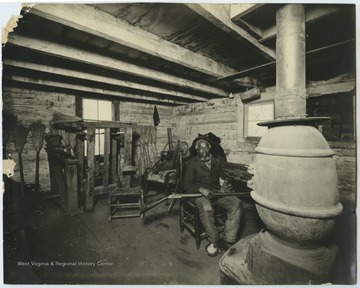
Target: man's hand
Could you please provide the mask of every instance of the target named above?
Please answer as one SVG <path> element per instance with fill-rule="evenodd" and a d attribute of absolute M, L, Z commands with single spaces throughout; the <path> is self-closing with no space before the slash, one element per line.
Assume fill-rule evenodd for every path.
<path fill-rule="evenodd" d="M 208 189 L 200 187 L 199 190 L 199 191 L 203 196 L 209 200 L 211 200 L 215 198 L 215 197 L 212 192 Z"/>
<path fill-rule="evenodd" d="M 247 181 L 247 187 L 251 188 L 249 189 L 254 189 L 254 185 L 253 180 L 254 180 L 254 176 L 253 175 L 251 179 Z M 249 165 L 247 171 L 249 174 L 254 175 L 255 171 L 255 169 L 254 165 L 250 164 L 252 165 Z"/>

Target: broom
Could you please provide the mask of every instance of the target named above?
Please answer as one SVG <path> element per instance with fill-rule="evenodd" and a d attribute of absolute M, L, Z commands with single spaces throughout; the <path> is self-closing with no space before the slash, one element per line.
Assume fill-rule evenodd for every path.
<path fill-rule="evenodd" d="M 13 137 L 14 145 L 16 150 L 18 154 L 19 163 L 20 175 L 21 190 L 23 197 L 24 195 L 24 185 L 25 185 L 23 169 L 22 160 L 22 156 L 21 154 L 23 149 L 26 142 L 26 139 L 28 135 L 29 131 L 29 129 L 25 127 L 20 123 L 18 123 L 14 126 Z"/>
<path fill-rule="evenodd" d="M 39 121 L 38 122 L 31 124 L 30 129 L 32 136 L 32 143 L 34 148 L 36 152 L 36 160 L 35 181 L 35 191 L 36 195 L 38 194 L 39 190 L 39 166 L 40 152 L 43 146 L 43 143 L 46 126 Z"/>

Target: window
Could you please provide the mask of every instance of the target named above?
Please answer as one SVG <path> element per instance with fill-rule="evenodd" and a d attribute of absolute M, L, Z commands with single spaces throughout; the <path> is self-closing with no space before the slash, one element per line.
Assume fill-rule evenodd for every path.
<path fill-rule="evenodd" d="M 112 121 L 112 102 L 105 100 L 89 99 L 83 98 L 83 119 L 87 120 L 106 121 Z M 95 148 L 95 155 L 102 155 L 104 152 L 104 129 L 96 129 Z M 86 152 L 86 146 L 85 149 Z"/>
<path fill-rule="evenodd" d="M 245 138 L 252 138 L 257 139 L 263 136 L 267 130 L 267 127 L 260 126 L 256 125 L 261 122 L 273 120 L 274 118 L 274 102 L 272 101 L 270 102 L 265 102 L 253 104 L 249 104 L 245 105 L 245 121 L 244 130 L 245 128 L 244 134 Z"/>

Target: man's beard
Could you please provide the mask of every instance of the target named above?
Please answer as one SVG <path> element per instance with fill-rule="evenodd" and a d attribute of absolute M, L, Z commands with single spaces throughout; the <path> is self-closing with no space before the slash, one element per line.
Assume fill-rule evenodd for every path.
<path fill-rule="evenodd" d="M 204 155 L 200 155 L 200 159 L 202 162 L 206 162 L 210 161 L 211 157 L 211 155 L 210 154 L 206 154 Z"/>

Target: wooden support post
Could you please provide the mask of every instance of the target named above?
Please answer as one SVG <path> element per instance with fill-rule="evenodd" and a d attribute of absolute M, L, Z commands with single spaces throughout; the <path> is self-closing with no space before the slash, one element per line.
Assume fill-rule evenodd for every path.
<path fill-rule="evenodd" d="M 122 179 L 123 181 L 122 172 L 122 167 L 121 160 L 122 162 L 121 156 L 121 152 L 123 149 L 122 150 L 120 144 L 118 148 L 117 161 L 117 181 L 118 187 L 121 187 L 122 185 Z"/>
<path fill-rule="evenodd" d="M 60 195 L 62 200 L 64 197 L 64 192 L 66 189 L 64 184 L 61 163 L 57 157 L 52 152 L 48 152 L 48 158 L 51 176 L 51 189 L 52 193 Z"/>
<path fill-rule="evenodd" d="M 83 115 L 83 100 L 81 96 L 76 96 L 75 99 L 75 113 L 77 117 L 81 117 L 82 119 Z"/>
<path fill-rule="evenodd" d="M 174 149 L 173 145 L 172 132 L 172 128 L 167 128 L 168 142 L 169 147 L 169 151 L 173 151 Z"/>
<path fill-rule="evenodd" d="M 94 187 L 95 181 L 94 177 L 95 167 L 95 128 L 91 127 L 90 126 L 87 130 L 87 170 L 86 168 L 87 174 L 87 183 L 85 197 L 85 210 L 90 212 L 93 208 L 94 202 Z"/>
<path fill-rule="evenodd" d="M 117 170 L 117 140 L 113 139 L 111 141 L 111 158 L 110 179 L 110 183 L 117 183 L 117 176 L 116 178 L 117 172 L 116 174 Z M 119 153 L 119 157 L 120 159 L 120 155 Z"/>
<path fill-rule="evenodd" d="M 80 207 L 84 207 L 85 203 L 85 196 L 83 176 L 84 162 L 84 141 L 78 137 L 77 136 L 76 143 L 76 157 L 78 160 L 77 178 L 78 178 L 77 184 L 78 190 L 78 197 L 79 205 Z"/>
<path fill-rule="evenodd" d="M 110 146 L 110 128 L 106 128 L 105 130 L 104 149 L 104 162 L 103 181 L 103 186 L 105 187 L 109 185 L 109 174 L 110 166 L 109 162 Z"/>
<path fill-rule="evenodd" d="M 47 150 L 47 154 L 49 166 L 50 178 L 51 191 L 55 194 L 59 194 L 59 188 L 57 184 L 56 184 L 58 180 L 57 177 L 56 173 L 57 173 L 55 165 L 56 163 L 56 159 L 53 153 L 51 152 L 52 148 L 59 148 L 60 146 L 60 142 L 61 136 L 59 135 L 46 135 L 45 138 L 46 143 L 47 147 L 46 152 Z"/>
<path fill-rule="evenodd" d="M 132 128 L 130 127 L 126 127 L 128 128 L 125 128 L 124 149 L 124 166 L 131 166 L 132 164 Z M 130 187 L 131 183 L 131 175 L 123 175 L 123 187 Z"/>
<path fill-rule="evenodd" d="M 120 101 L 118 100 L 113 100 L 112 105 L 113 103 L 112 108 L 113 108 L 112 111 L 112 117 L 113 121 L 120 121 Z"/>
<path fill-rule="evenodd" d="M 77 167 L 78 161 L 76 160 L 66 160 L 65 163 L 66 187 L 67 201 L 66 205 L 67 213 L 71 216 L 81 213 L 81 211 L 79 208 L 78 196 L 77 189 Z"/>

